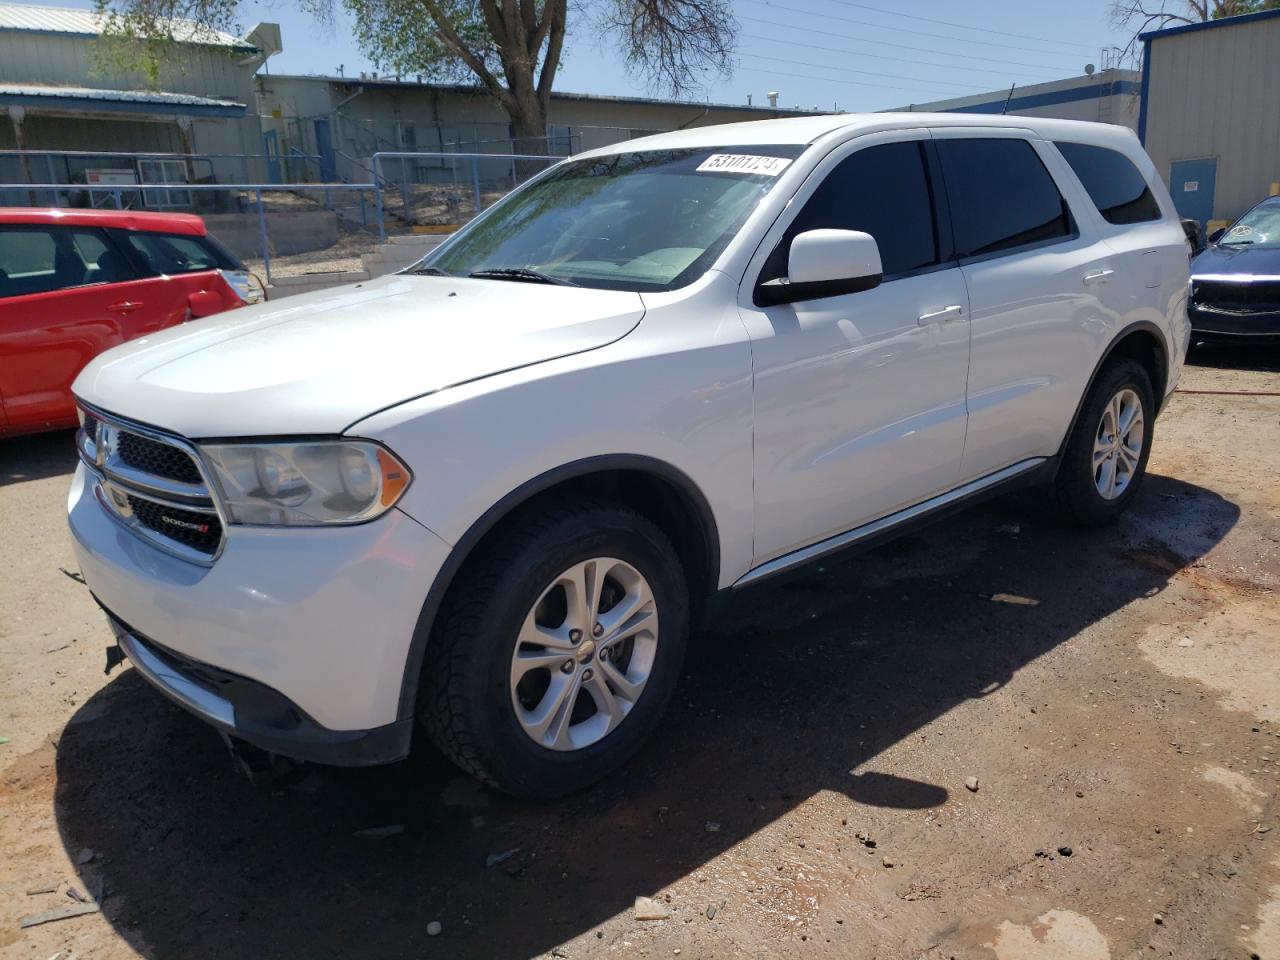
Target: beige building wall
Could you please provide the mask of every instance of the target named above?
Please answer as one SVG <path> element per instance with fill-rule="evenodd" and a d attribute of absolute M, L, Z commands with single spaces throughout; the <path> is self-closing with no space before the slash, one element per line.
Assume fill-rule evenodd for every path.
<path fill-rule="evenodd" d="M 1268 194 L 1271 183 L 1280 181 L 1280 16 L 1151 38 L 1148 50 L 1148 83 L 1145 146 L 1167 183 L 1172 163 L 1179 160 L 1217 158 L 1214 218 L 1232 220 Z"/>
<path fill-rule="evenodd" d="M 262 147 L 256 115 L 254 76 L 256 65 L 238 62 L 246 53 L 226 48 L 184 45 L 181 61 L 163 71 L 158 86 L 163 90 L 246 104 L 245 118 L 195 118 L 191 125 L 190 141 L 195 153 L 261 153 Z M 140 74 L 113 69 L 109 61 L 100 57 L 97 38 L 78 34 L 43 33 L 35 31 L 0 31 L 0 82 L 122 90 L 143 90 L 148 86 Z M 183 140 L 175 117 L 106 113 L 94 118 L 59 115 L 37 108 L 28 108 L 24 134 L 30 149 L 181 152 Z M 0 148 L 12 147 L 13 133 L 6 117 L 0 120 Z"/>
<path fill-rule="evenodd" d="M 264 130 L 276 130 L 284 150 L 317 151 L 315 120 L 327 120 L 334 147 L 348 156 L 338 158 L 339 171 L 355 180 L 356 161 L 363 161 L 377 151 L 510 153 L 511 147 L 509 121 L 501 107 L 483 90 L 408 82 L 274 75 L 258 77 L 258 105 Z M 703 125 L 793 115 L 797 112 L 744 106 L 687 104 L 627 98 L 594 97 L 553 93 L 549 114 L 549 153 L 560 155 L 605 146 L 654 132 Z M 452 170 L 456 161 L 413 161 L 419 169 Z M 488 163 L 481 177 L 496 178 L 509 164 Z"/>

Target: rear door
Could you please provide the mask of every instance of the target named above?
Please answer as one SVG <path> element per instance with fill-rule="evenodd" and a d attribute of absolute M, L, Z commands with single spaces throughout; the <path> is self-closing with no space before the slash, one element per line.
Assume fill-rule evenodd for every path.
<path fill-rule="evenodd" d="M 223 310 L 238 306 L 242 302 L 223 278 L 219 270 L 242 270 L 242 264 L 207 236 L 119 230 L 112 230 L 120 247 L 133 262 L 136 272 L 142 279 L 137 295 L 145 305 L 145 329 L 140 326 L 135 336 L 190 319 L 189 305 L 190 295 L 206 291 L 214 293 L 221 299 Z"/>
<path fill-rule="evenodd" d="M 1052 145 L 1035 139 L 1028 130 L 982 128 L 940 128 L 933 131 L 945 175 L 957 251 L 970 298 L 972 335 L 968 388 L 968 431 L 961 470 L 962 481 L 976 479 L 1025 461 L 1055 455 L 1094 365 L 1118 320 L 1117 254 L 1094 232 L 1079 225 L 1051 169 L 1062 175 L 1066 165 Z M 1077 203 L 1088 202 L 1067 170 L 1062 177 Z"/>
<path fill-rule="evenodd" d="M 123 341 L 130 319 L 135 276 L 127 258 L 121 255 L 106 232 L 97 228 L 32 225 L 0 225 L 0 387 L 8 430 L 15 432 L 72 425 L 76 420 L 70 385 L 83 367 L 100 352 Z"/>

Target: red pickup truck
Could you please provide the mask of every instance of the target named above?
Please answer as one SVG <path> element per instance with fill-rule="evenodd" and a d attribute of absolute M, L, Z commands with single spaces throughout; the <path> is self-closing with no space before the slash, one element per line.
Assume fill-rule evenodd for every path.
<path fill-rule="evenodd" d="M 184 322 L 264 299 L 262 287 L 234 256 L 209 236 L 202 218 L 188 214 L 100 210 L 0 208 L 0 437 L 75 426 L 77 417 L 70 386 L 78 374 L 97 354 L 120 343 Z"/>

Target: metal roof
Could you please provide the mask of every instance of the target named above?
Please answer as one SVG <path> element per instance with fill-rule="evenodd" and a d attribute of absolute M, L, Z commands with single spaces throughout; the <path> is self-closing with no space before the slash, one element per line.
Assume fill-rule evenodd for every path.
<path fill-rule="evenodd" d="M 102 33 L 102 18 L 93 10 L 9 3 L 0 3 L 0 31 L 19 31 L 96 36 Z M 245 40 L 189 20 L 175 20 L 173 24 L 173 39 L 183 42 L 248 50 L 256 49 Z"/>
<path fill-rule="evenodd" d="M 200 106 L 237 107 L 242 108 L 246 105 L 234 101 L 222 100 L 181 93 L 158 91 L 132 91 L 49 85 L 0 83 L 0 95 L 63 97 L 90 100 Z"/>
<path fill-rule="evenodd" d="M 124 112 L 200 116 L 243 116 L 247 105 L 238 102 L 197 96 L 189 94 L 158 91 L 138 91 L 103 89 L 69 86 L 0 83 L 0 105 L 12 104 L 37 108 L 90 111 Z"/>
<path fill-rule="evenodd" d="M 747 112 L 761 115 L 784 116 L 814 115 L 822 111 L 755 104 L 751 105 L 693 101 L 668 100 L 644 97 L 577 93 L 553 90 L 550 97 L 554 101 L 580 101 L 600 103 L 634 104 L 650 106 Z M 338 85 L 346 87 L 379 87 L 472 95 L 483 98 L 490 95 L 481 84 L 419 82 L 413 79 L 388 77 L 368 78 L 312 74 L 287 74 L 277 73 L 263 79 L 294 80 Z"/>

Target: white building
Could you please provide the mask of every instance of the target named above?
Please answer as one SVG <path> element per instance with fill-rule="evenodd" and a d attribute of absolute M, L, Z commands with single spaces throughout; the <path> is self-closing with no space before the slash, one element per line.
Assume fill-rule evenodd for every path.
<path fill-rule="evenodd" d="M 1140 110 L 1141 73 L 1133 70 L 1107 69 L 1092 74 L 1026 86 L 1005 88 L 957 98 L 903 106 L 894 110 L 1019 115 L 1113 123 L 1137 130 Z"/>

